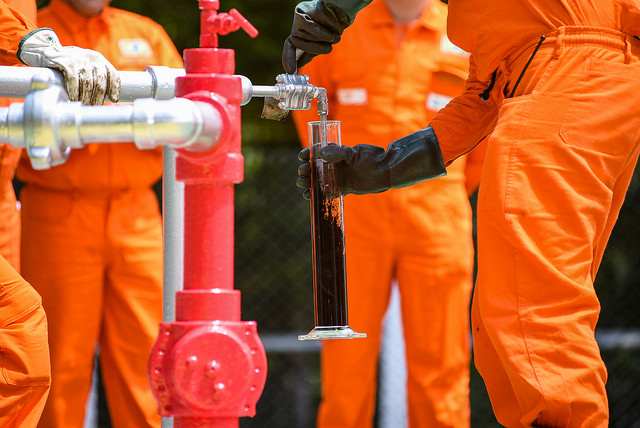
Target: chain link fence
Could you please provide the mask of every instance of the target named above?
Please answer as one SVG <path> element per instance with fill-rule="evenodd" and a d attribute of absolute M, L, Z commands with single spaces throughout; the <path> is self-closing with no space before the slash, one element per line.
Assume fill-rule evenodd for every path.
<path fill-rule="evenodd" d="M 295 186 L 297 149 L 244 148 L 245 164 L 245 179 L 236 188 L 235 286 L 242 292 L 242 319 L 257 321 L 259 333 L 267 351 L 268 365 L 267 384 L 257 407 L 257 415 L 253 418 L 241 418 L 240 428 L 313 428 L 320 395 L 319 346 L 317 342 L 299 342 L 296 337 L 313 329 L 313 306 L 309 204 Z M 602 303 L 602 313 L 597 334 L 609 373 L 608 387 L 612 428 L 640 428 L 640 314 L 637 307 L 640 302 L 640 253 L 638 239 L 640 235 L 640 177 L 634 177 L 596 281 L 596 288 Z M 500 426 L 495 419 L 481 378 L 472 366 L 471 389 L 472 428 L 491 428 Z M 404 415 L 392 406 L 383 417 L 376 416 L 376 428 L 403 428 Z M 402 353 L 395 361 L 385 358 L 385 364 L 402 367 Z"/>

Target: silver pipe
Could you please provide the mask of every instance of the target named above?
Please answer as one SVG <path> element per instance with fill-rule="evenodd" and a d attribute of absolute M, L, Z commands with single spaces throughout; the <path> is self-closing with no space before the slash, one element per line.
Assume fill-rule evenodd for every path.
<path fill-rule="evenodd" d="M 242 100 L 240 105 L 243 106 L 249 103 L 253 97 L 266 97 L 279 98 L 281 95 L 281 88 L 278 86 L 254 86 L 250 80 L 245 76 L 239 75 L 242 83 Z"/>
<path fill-rule="evenodd" d="M 14 147 L 25 148 L 35 169 L 46 169 L 65 162 L 72 148 L 80 148 L 89 143 L 133 142 L 139 149 L 151 149 L 161 145 L 193 151 L 204 151 L 216 144 L 222 133 L 222 115 L 212 104 L 181 98 L 158 100 L 147 98 L 139 99 L 130 104 L 85 107 L 79 102 L 69 102 L 65 90 L 40 76 L 33 76 L 32 90 L 25 99 L 25 103 L 15 103 L 7 108 L 0 109 L 0 142 L 10 143 Z"/>
<path fill-rule="evenodd" d="M 221 114 L 211 105 L 182 98 L 176 98 L 169 100 L 140 99 L 129 105 L 119 105 L 95 107 L 85 107 L 78 102 L 57 104 L 55 113 L 49 117 L 49 122 L 26 124 L 36 128 L 40 126 L 50 126 L 57 130 L 59 141 L 66 146 L 73 148 L 81 148 L 90 143 L 109 143 L 132 142 L 140 149 L 151 149 L 161 146 L 167 146 L 175 148 L 192 149 L 202 148 L 201 139 L 216 140 L 221 133 Z M 15 147 L 26 147 L 19 143 Z M 202 132 L 207 129 L 207 136 Z"/>
<path fill-rule="evenodd" d="M 184 183 L 176 180 L 175 170 L 176 166 L 176 151 L 169 147 L 163 147 L 163 212 L 164 266 L 163 322 L 175 322 L 175 292 L 182 290 L 183 278 L 183 268 L 182 268 L 184 237 Z"/>
<path fill-rule="evenodd" d="M 185 70 L 160 66 L 149 66 L 143 71 L 119 71 L 121 82 L 120 102 L 130 102 L 140 98 L 169 99 L 175 97 L 175 77 L 185 76 Z M 34 76 L 39 76 L 52 82 L 57 86 L 64 87 L 64 78 L 62 72 L 50 68 L 32 67 L 0 66 L 0 97 L 17 98 L 24 98 L 31 90 L 31 82 Z"/>
<path fill-rule="evenodd" d="M 175 96 L 175 79 L 185 75 L 185 70 L 160 66 L 147 66 L 144 71 L 119 71 L 121 82 L 121 92 L 119 102 L 131 102 L 139 98 L 170 99 Z M 0 66 L 0 97 L 17 98 L 24 98 L 31 90 L 31 81 L 36 75 L 44 80 L 48 80 L 60 87 L 64 87 L 64 77 L 60 71 L 48 68 L 34 67 Z M 241 106 L 248 104 L 252 98 L 285 98 L 289 96 L 289 91 L 300 88 L 297 86 L 285 87 L 281 84 L 273 86 L 255 86 L 246 76 L 236 75 L 242 81 L 242 99 Z"/>

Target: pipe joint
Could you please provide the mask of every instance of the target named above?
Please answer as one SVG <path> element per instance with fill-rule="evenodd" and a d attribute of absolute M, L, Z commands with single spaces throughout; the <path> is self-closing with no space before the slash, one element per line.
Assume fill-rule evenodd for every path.
<path fill-rule="evenodd" d="M 161 146 L 183 149 L 196 157 L 202 152 L 210 153 L 220 140 L 226 141 L 229 133 L 229 115 L 215 95 L 211 95 L 203 102 L 180 98 L 161 100 L 143 98 L 135 100 L 133 104 L 101 106 L 84 106 L 79 102 L 69 102 L 66 91 L 47 75 L 35 75 L 32 80 L 32 86 L 23 103 L 16 103 L 7 108 L 0 109 L 0 142 L 7 142 L 16 147 L 25 149 L 30 159 L 33 168 L 39 170 L 62 164 L 68 159 L 71 149 L 84 147 L 88 143 L 121 143 L 133 142 L 139 149 L 151 149 Z"/>
<path fill-rule="evenodd" d="M 232 142 L 237 138 L 237 126 L 234 126 L 233 113 L 230 109 L 229 105 L 224 97 L 212 92 L 203 90 L 188 94 L 183 98 L 198 106 L 202 117 L 202 128 L 190 138 L 186 139 L 184 145 L 180 147 L 176 147 L 179 154 L 186 159 L 195 163 L 209 163 L 215 160 L 218 154 Z"/>

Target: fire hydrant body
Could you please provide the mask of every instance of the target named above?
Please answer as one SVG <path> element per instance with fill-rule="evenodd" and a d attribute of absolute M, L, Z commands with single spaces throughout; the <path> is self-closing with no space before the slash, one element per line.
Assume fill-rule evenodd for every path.
<path fill-rule="evenodd" d="M 176 96 L 212 104 L 220 114 L 223 124 L 221 135 L 211 149 L 203 152 L 179 150 L 176 160 L 176 180 L 184 182 L 184 288 L 176 294 L 176 322 L 163 323 L 149 361 L 149 378 L 162 417 L 174 417 L 174 428 L 204 427 L 233 428 L 239 427 L 239 416 L 254 416 L 256 404 L 266 383 L 267 366 L 264 348 L 258 336 L 256 322 L 240 320 L 240 292 L 234 289 L 234 184 L 242 182 L 244 161 L 240 149 L 241 131 L 240 110 L 242 87 L 240 77 L 234 76 L 235 66 L 234 50 L 209 46 L 184 50 L 185 76 L 176 79 Z M 203 30 L 215 19 L 218 1 L 199 1 L 208 18 L 202 22 Z M 201 38 L 217 45 L 215 35 Z"/>

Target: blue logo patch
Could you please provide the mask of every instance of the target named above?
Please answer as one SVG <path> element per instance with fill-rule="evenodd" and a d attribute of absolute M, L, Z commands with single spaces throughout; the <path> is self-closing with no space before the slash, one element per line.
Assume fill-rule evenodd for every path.
<path fill-rule="evenodd" d="M 118 43 L 121 52 L 124 57 L 131 57 L 148 58 L 153 56 L 153 52 L 151 47 L 148 41 L 144 39 L 121 39 Z"/>

